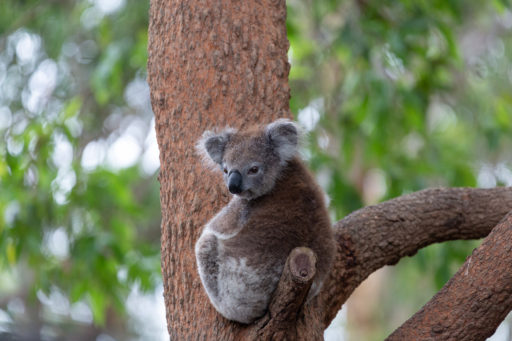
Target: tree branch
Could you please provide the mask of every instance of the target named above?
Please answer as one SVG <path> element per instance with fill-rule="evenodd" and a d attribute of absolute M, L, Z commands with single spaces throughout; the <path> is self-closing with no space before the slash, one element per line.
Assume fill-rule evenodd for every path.
<path fill-rule="evenodd" d="M 297 317 L 302 313 L 302 309 L 316 272 L 316 255 L 312 250 L 306 247 L 296 247 L 289 255 L 286 262 L 277 288 L 273 295 L 268 311 L 265 316 L 258 320 L 256 324 L 247 330 L 243 338 L 249 340 L 297 340 Z"/>
<path fill-rule="evenodd" d="M 512 210 L 493 230 L 480 246 L 476 249 L 459 270 L 437 294 L 418 312 L 393 333 L 387 340 L 462 340 L 469 341 L 484 340 L 492 335 L 500 323 L 512 309 Z"/>
<path fill-rule="evenodd" d="M 323 323 L 326 328 L 341 306 L 360 283 L 376 270 L 386 265 L 396 264 L 403 256 L 412 256 L 420 249 L 433 243 L 459 239 L 472 239 L 485 237 L 490 231 L 512 208 L 512 187 L 500 187 L 489 189 L 457 188 L 429 189 L 403 196 L 383 203 L 358 210 L 335 224 L 335 236 L 337 243 L 337 257 L 329 278 L 327 279 L 319 298 L 321 306 L 325 307 L 323 313 Z"/>

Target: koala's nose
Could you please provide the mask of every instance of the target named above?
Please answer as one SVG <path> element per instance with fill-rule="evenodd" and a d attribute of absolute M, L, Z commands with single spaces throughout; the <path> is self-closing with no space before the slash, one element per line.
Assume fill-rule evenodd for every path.
<path fill-rule="evenodd" d="M 228 179 L 228 187 L 229 191 L 233 194 L 238 194 L 242 192 L 242 187 L 241 189 L 242 183 L 242 178 L 241 174 L 237 171 L 233 171 L 229 174 Z"/>

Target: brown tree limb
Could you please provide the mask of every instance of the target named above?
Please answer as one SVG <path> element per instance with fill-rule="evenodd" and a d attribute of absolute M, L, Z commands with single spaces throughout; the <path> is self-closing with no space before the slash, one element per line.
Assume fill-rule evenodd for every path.
<path fill-rule="evenodd" d="M 325 306 L 324 315 L 324 327 L 328 325 L 342 305 L 359 284 L 372 273 L 383 266 L 396 264 L 402 257 L 414 255 L 419 249 L 431 244 L 449 240 L 483 238 L 512 208 L 512 187 L 499 187 L 490 189 L 454 188 L 429 189 L 396 198 L 380 204 L 363 208 L 349 215 L 335 224 L 338 251 L 337 258 L 330 277 L 326 282 L 320 297 L 321 305 Z"/>
<path fill-rule="evenodd" d="M 310 288 L 316 271 L 316 256 L 311 249 L 304 247 L 298 247 L 291 252 L 288 258 L 278 286 L 269 307 L 269 317 L 276 323 L 282 324 L 286 323 L 295 322 L 296 318 Z"/>
<path fill-rule="evenodd" d="M 417 313 L 389 336 L 388 341 L 403 340 L 444 340 L 473 341 L 484 340 L 492 335 L 500 323 L 512 309 L 512 210 L 491 232 L 481 245 L 469 256 L 464 264 L 459 270 L 437 294 Z"/>
<path fill-rule="evenodd" d="M 304 247 L 296 247 L 290 254 L 284 267 L 282 275 L 266 315 L 260 319 L 254 327 L 247 329 L 247 334 L 243 336 L 243 339 L 254 340 L 293 340 L 297 339 L 297 319 L 299 315 L 304 313 L 302 309 L 316 272 L 316 256 L 311 249 Z"/>

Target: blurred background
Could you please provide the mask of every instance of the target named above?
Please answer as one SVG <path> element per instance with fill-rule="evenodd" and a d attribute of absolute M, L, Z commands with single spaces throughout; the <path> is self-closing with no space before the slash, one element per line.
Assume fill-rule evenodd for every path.
<path fill-rule="evenodd" d="M 1 0 L 0 5 L 0 340 L 167 340 L 160 268 L 160 219 L 158 173 L 159 161 L 146 77 L 148 0 Z M 337 220 L 356 209 L 414 191 L 433 186 L 512 186 L 512 13 L 506 1 L 471 2 L 467 1 L 288 0 L 288 22 L 291 98 L 291 110 L 310 133 L 304 156 L 329 196 L 332 219 Z M 433 245 L 391 267 L 376 272 L 354 293 L 325 334 L 327 340 L 382 340 L 422 306 L 452 276 L 479 241 L 459 241 Z M 512 341 L 512 316 L 508 317 L 491 339 L 495 341 Z"/>

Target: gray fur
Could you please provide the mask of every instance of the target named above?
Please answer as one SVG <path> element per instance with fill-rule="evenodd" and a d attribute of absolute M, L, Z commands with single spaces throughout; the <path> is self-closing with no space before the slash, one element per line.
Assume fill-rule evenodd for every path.
<path fill-rule="evenodd" d="M 279 120 L 266 126 L 242 132 L 227 130 L 218 133 L 206 132 L 199 142 L 198 149 L 221 167 L 227 185 L 230 173 L 239 172 L 242 178 L 239 193 L 212 219 L 206 224 L 195 248 L 199 274 L 204 287 L 213 305 L 224 317 L 243 323 L 250 323 L 264 314 L 281 275 L 285 261 L 292 249 L 299 246 L 311 247 L 317 256 L 317 273 L 310 294 L 310 298 L 319 291 L 333 259 L 334 245 L 330 224 L 322 193 L 307 170 L 296 157 L 300 132 L 296 124 L 287 120 Z"/>
<path fill-rule="evenodd" d="M 212 161 L 216 164 L 221 164 L 224 151 L 226 145 L 230 138 L 236 131 L 234 128 L 226 127 L 223 131 L 219 133 L 215 133 L 214 131 L 205 131 L 196 146 L 196 149 L 203 158 L 207 161 Z"/>
<path fill-rule="evenodd" d="M 269 143 L 274 146 L 282 162 L 285 162 L 291 159 L 296 155 L 299 139 L 299 134 L 300 130 L 298 125 L 291 121 L 284 119 L 280 119 L 268 125 L 265 130 L 269 140 Z"/>

